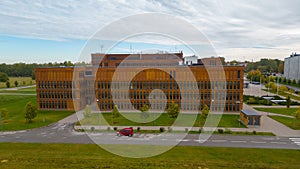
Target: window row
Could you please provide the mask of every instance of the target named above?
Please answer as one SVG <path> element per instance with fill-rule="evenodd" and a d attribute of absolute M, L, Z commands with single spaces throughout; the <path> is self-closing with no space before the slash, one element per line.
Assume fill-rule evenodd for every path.
<path fill-rule="evenodd" d="M 222 82 L 215 81 L 191 82 L 179 82 L 171 81 L 169 82 L 129 82 L 131 83 L 125 82 L 97 82 L 97 88 L 100 89 L 112 89 L 110 88 L 117 89 L 141 89 L 145 90 L 150 89 L 180 89 L 178 88 L 187 89 L 191 89 L 189 90 L 198 89 L 241 89 L 241 85 L 240 81 L 236 81 Z"/>
<path fill-rule="evenodd" d="M 41 91 L 39 94 L 39 98 L 43 98 L 56 99 L 71 99 L 73 98 L 73 94 L 72 91 L 56 92 L 50 92 L 46 91 L 48 92 Z"/>
<path fill-rule="evenodd" d="M 73 84 L 72 81 L 39 81 L 38 84 L 38 88 L 43 89 L 53 88 L 58 89 L 71 89 Z"/>
<path fill-rule="evenodd" d="M 67 105 L 66 101 L 49 102 L 47 102 L 49 101 L 41 101 L 39 104 L 40 108 L 43 109 L 67 109 Z"/>

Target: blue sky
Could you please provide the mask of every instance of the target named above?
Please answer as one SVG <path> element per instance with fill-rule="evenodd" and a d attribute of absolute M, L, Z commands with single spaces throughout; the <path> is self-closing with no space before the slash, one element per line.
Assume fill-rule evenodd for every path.
<path fill-rule="evenodd" d="M 112 1 L 96 0 L 76 1 L 68 0 L 64 1 L 56 0 L 25 0 L 21 1 L 17 0 L 1 0 L 0 5 L 0 63 L 7 63 L 26 62 L 30 63 L 59 62 L 69 60 L 76 62 L 87 41 L 98 31 L 110 24 L 125 17 L 145 13 L 162 13 L 182 19 L 202 32 L 208 39 L 215 48 L 217 55 L 223 56 L 228 60 L 258 60 L 262 58 L 283 59 L 293 52 L 300 52 L 300 12 L 298 9 L 300 2 L 296 0 L 263 0 L 241 0 L 237 2 L 234 0 L 214 0 L 208 1 L 190 0 L 184 1 L 178 0 L 170 1 L 142 0 L 134 1 L 110 0 Z M 142 39 L 134 39 L 127 42 L 124 42 L 114 48 L 111 52 L 129 52 L 131 47 L 133 52 L 153 48 L 170 52 L 179 50 L 183 50 L 185 54 L 192 54 L 183 45 L 174 43 L 167 40 L 156 40 L 144 42 Z M 99 46 L 107 41 L 113 41 L 113 39 L 103 39 Z"/>

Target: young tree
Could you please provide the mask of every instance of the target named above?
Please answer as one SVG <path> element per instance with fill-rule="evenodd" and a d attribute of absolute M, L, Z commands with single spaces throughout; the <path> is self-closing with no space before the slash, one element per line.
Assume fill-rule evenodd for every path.
<path fill-rule="evenodd" d="M 284 77 L 282 81 L 284 83 L 288 82 L 287 81 L 286 77 Z"/>
<path fill-rule="evenodd" d="M 37 116 L 37 109 L 34 105 L 33 106 L 31 102 L 28 102 L 25 107 L 25 116 L 26 122 L 31 123 L 33 119 Z"/>
<path fill-rule="evenodd" d="M 282 61 L 280 61 L 278 68 L 278 73 L 279 73 L 283 74 L 284 68 L 284 62 Z"/>
<path fill-rule="evenodd" d="M 14 83 L 16 88 L 18 85 L 18 81 L 15 81 Z"/>
<path fill-rule="evenodd" d="M 1 118 L 5 118 L 8 114 L 8 110 L 6 108 L 2 108 L 1 110 L 0 108 L 0 114 Z"/>
<path fill-rule="evenodd" d="M 7 116 L 8 112 L 9 111 L 5 108 L 1 108 L 3 109 L 0 109 L 0 129 L 2 129 L 2 119 L 3 119 Z"/>
<path fill-rule="evenodd" d="M 298 120 L 300 120 L 300 105 L 298 109 L 295 113 L 295 118 Z"/>
<path fill-rule="evenodd" d="M 291 103 L 291 99 L 289 95 L 286 100 L 286 107 L 289 108 L 290 108 Z"/>
<path fill-rule="evenodd" d="M 209 107 L 206 105 L 204 105 L 201 111 L 201 116 L 200 117 L 204 119 L 206 119 L 209 113 Z"/>
<path fill-rule="evenodd" d="M 9 88 L 10 88 L 10 82 L 8 81 L 6 81 L 6 87 Z"/>
<path fill-rule="evenodd" d="M 281 85 L 279 88 L 280 91 L 284 91 L 284 92 L 288 91 L 288 89 L 285 85 Z"/>
<path fill-rule="evenodd" d="M 179 105 L 173 101 L 172 101 L 167 110 L 167 112 L 170 118 L 177 118 L 178 115 L 180 111 Z"/>
<path fill-rule="evenodd" d="M 120 112 L 119 114 L 118 106 L 116 105 L 114 105 L 114 109 L 112 111 L 112 125 L 117 122 L 115 118 L 116 118 L 120 117 Z"/>
<path fill-rule="evenodd" d="M 141 118 L 148 118 L 149 116 L 149 112 L 148 112 L 150 107 L 146 104 L 144 104 L 140 109 L 141 113 L 142 111 Z"/>
<path fill-rule="evenodd" d="M 85 117 L 90 117 L 91 115 L 91 110 L 90 105 L 86 105 L 85 110 L 83 113 L 84 117 L 87 118 Z"/>

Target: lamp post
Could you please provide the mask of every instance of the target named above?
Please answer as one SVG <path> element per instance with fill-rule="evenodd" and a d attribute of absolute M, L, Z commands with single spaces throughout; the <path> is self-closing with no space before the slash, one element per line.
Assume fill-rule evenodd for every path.
<path fill-rule="evenodd" d="M 278 86 L 279 82 L 278 83 L 279 79 L 277 76 L 277 96 L 279 96 L 278 93 L 279 84 Z"/>

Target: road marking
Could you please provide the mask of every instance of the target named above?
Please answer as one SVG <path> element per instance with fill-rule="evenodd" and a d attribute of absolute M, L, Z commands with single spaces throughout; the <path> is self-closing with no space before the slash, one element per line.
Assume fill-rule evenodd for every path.
<path fill-rule="evenodd" d="M 263 140 L 275 140 L 275 138 L 263 138 Z"/>
<path fill-rule="evenodd" d="M 233 143 L 246 143 L 248 141 L 230 141 Z"/>
<path fill-rule="evenodd" d="M 291 140 L 300 140 L 300 138 L 288 138 Z"/>
<path fill-rule="evenodd" d="M 300 146 L 300 138 L 289 138 L 292 142 L 299 146 Z"/>
<path fill-rule="evenodd" d="M 212 140 L 212 142 L 226 142 L 228 140 Z"/>
<path fill-rule="evenodd" d="M 169 140 L 164 138 L 160 140 L 164 141 Z"/>
<path fill-rule="evenodd" d="M 260 144 L 267 143 L 265 142 L 253 141 L 251 141 L 253 143 Z"/>
<path fill-rule="evenodd" d="M 288 144 L 285 142 L 271 142 L 269 143 L 276 144 Z"/>
<path fill-rule="evenodd" d="M 207 141 L 208 140 L 204 140 L 194 139 L 195 142 L 203 143 Z"/>
<path fill-rule="evenodd" d="M 191 141 L 188 139 L 176 139 L 176 141 L 183 142 Z"/>

